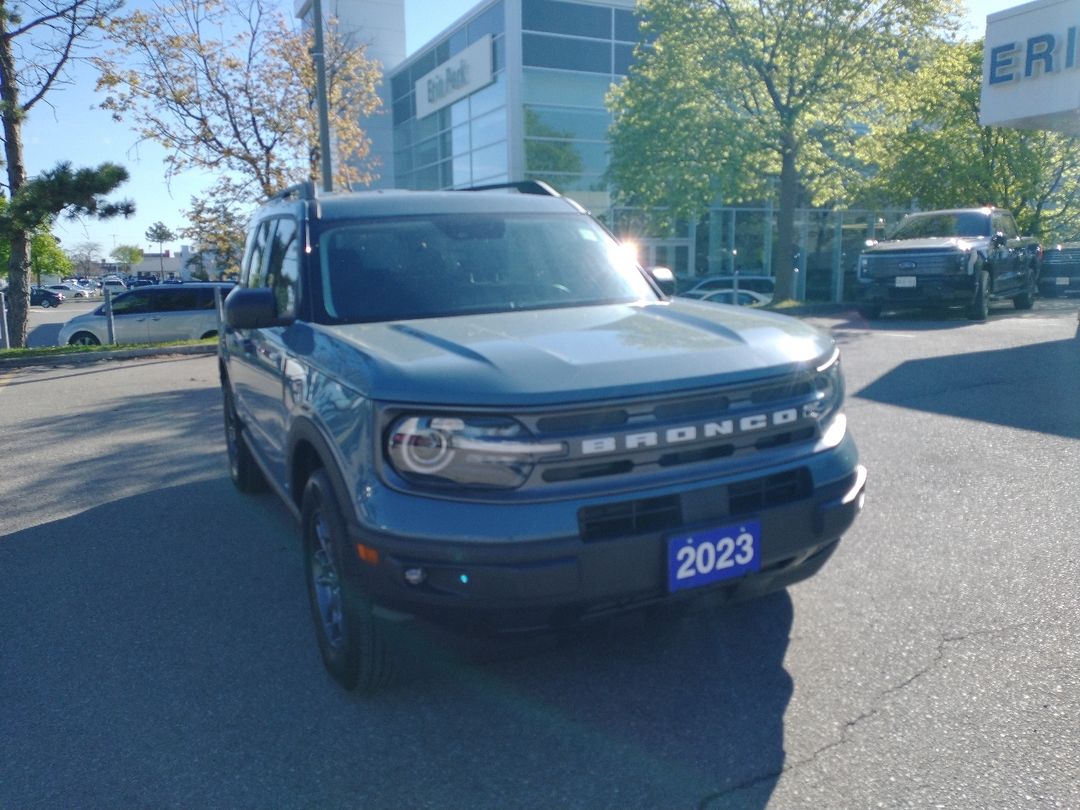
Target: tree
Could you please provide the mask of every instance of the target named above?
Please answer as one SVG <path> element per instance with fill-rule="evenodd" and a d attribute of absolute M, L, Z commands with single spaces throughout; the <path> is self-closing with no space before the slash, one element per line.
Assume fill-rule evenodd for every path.
<path fill-rule="evenodd" d="M 159 247 L 160 274 L 163 281 L 164 278 L 164 266 L 163 262 L 164 256 L 163 243 L 173 241 L 176 237 L 175 233 L 160 221 L 153 224 L 144 234 L 145 238 L 152 243 L 157 243 Z"/>
<path fill-rule="evenodd" d="M 117 117 L 135 119 L 140 136 L 161 143 L 170 153 L 167 159 L 168 176 L 193 167 L 213 171 L 221 177 L 211 196 L 224 203 L 247 202 L 260 195 L 264 197 L 319 173 L 318 130 L 310 33 L 291 29 L 269 0 L 178 0 L 172 7 L 156 4 L 115 20 L 110 30 L 120 47 L 96 62 L 102 73 L 97 86 L 110 94 L 102 106 Z M 358 123 L 380 106 L 375 87 L 381 76 L 377 64 L 365 58 L 365 46 L 347 42 L 331 23 L 326 38 L 328 97 L 336 154 L 335 182 L 343 187 L 373 179 L 369 140 Z M 128 69 L 113 67 L 121 61 Z"/>
<path fill-rule="evenodd" d="M 144 252 L 140 247 L 131 245 L 117 245 L 109 255 L 119 264 L 124 268 L 125 273 L 129 273 L 132 266 L 141 263 L 144 257 Z"/>
<path fill-rule="evenodd" d="M 46 229 L 39 229 L 31 235 L 31 252 L 30 273 L 39 285 L 43 276 L 55 276 L 63 278 L 71 274 L 74 265 L 63 252 L 56 238 Z M 6 275 L 10 256 L 10 243 L 0 238 L 0 274 Z M 7 200 L 0 197 L 0 213 L 7 207 Z"/>
<path fill-rule="evenodd" d="M 102 257 L 102 248 L 99 242 L 85 241 L 76 244 L 67 251 L 67 257 L 80 276 L 89 276 L 94 274 L 95 267 Z"/>
<path fill-rule="evenodd" d="M 914 206 L 930 209 L 991 203 L 1012 210 L 1022 231 L 1042 237 L 1075 238 L 1080 234 L 1080 139 L 1062 134 L 980 126 L 978 121 L 982 78 L 983 46 L 981 42 L 945 44 L 883 99 L 883 114 L 860 146 L 866 160 L 880 168 L 867 185 L 868 199 L 889 205 Z"/>
<path fill-rule="evenodd" d="M 103 22 L 120 6 L 120 0 L 28 0 L 14 4 L 0 0 L 0 122 L 3 132 L 7 192 L 11 203 L 0 223 L 0 237 L 9 244 L 9 333 L 12 345 L 18 347 L 25 345 L 29 307 L 29 278 L 31 255 L 31 235 L 59 214 L 109 216 L 133 211 L 131 202 L 108 204 L 100 199 L 127 179 L 127 171 L 113 164 L 103 164 L 96 169 L 71 170 L 70 164 L 62 163 L 28 182 L 21 129 L 28 114 L 56 85 L 65 82 L 68 69 L 83 49 L 93 46 Z"/>
<path fill-rule="evenodd" d="M 647 45 L 637 48 L 637 63 L 609 99 L 613 113 L 611 177 L 620 200 L 632 205 L 665 206 L 683 216 L 700 214 L 717 197 L 766 196 L 770 182 L 779 182 L 778 249 L 772 256 L 777 298 L 793 297 L 794 215 L 798 204 L 836 198 L 857 174 L 853 151 L 862 120 L 879 105 L 880 90 L 905 72 L 924 45 L 956 26 L 955 7 L 951 0 L 716 0 L 645 0 L 639 5 Z"/>
<path fill-rule="evenodd" d="M 189 261 L 189 266 L 211 277 L 222 278 L 238 273 L 244 247 L 246 227 L 246 220 L 230 205 L 201 198 L 191 198 L 191 207 L 186 213 L 189 224 L 180 230 L 181 236 L 194 241 L 196 252 Z"/>

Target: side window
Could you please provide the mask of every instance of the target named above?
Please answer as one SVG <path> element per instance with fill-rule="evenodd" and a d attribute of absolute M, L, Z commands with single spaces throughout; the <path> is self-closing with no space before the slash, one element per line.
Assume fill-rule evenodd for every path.
<path fill-rule="evenodd" d="M 268 220 L 261 223 L 250 232 L 245 251 L 245 255 L 242 270 L 242 284 L 246 287 L 260 287 L 265 285 L 264 269 L 265 265 L 264 260 L 268 235 L 273 222 Z"/>
<path fill-rule="evenodd" d="M 1001 232 L 1009 239 L 1013 239 L 1017 237 L 1018 233 L 1014 220 L 1010 215 L 1000 214 L 995 214 L 993 218 L 993 229 L 995 233 Z"/>
<path fill-rule="evenodd" d="M 268 258 L 266 269 L 265 285 L 270 287 L 274 290 L 277 303 L 278 315 L 295 317 L 300 263 L 298 231 L 297 223 L 292 218 L 281 218 L 274 221 L 274 228 L 268 244 Z"/>
<path fill-rule="evenodd" d="M 149 294 L 142 292 L 133 292 L 117 295 L 112 302 L 112 308 L 114 315 L 124 315 L 145 314 L 153 311 L 153 307 Z"/>
<path fill-rule="evenodd" d="M 160 312 L 171 312 L 192 310 L 198 308 L 197 290 L 180 288 L 175 290 L 166 290 L 151 296 L 154 302 L 154 310 Z"/>

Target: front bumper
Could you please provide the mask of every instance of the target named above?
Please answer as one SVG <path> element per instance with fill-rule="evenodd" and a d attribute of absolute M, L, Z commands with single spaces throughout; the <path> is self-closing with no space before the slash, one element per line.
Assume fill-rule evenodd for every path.
<path fill-rule="evenodd" d="M 756 503 L 718 494 L 723 486 L 735 493 L 745 482 L 707 486 L 678 493 L 679 525 L 661 525 L 663 518 L 646 516 L 623 533 L 613 531 L 591 540 L 586 529 L 574 535 L 517 542 L 463 541 L 405 538 L 369 527 L 351 526 L 352 541 L 379 550 L 375 566 L 350 555 L 350 573 L 383 612 L 414 615 L 462 630 L 485 632 L 524 632 L 551 629 L 648 606 L 703 597 L 732 601 L 778 590 L 813 575 L 822 567 L 863 506 L 866 468 L 855 463 L 854 446 L 847 439 L 838 449 L 815 455 L 805 467 L 770 477 L 776 482 L 800 475 L 806 484 L 800 492 L 778 482 L 773 493 Z M 689 530 L 726 525 L 753 517 L 761 523 L 760 571 L 700 588 L 668 593 L 667 537 Z M 841 476 L 819 485 L 813 479 L 813 472 L 836 471 L 838 464 L 846 469 Z M 529 521 L 528 506 L 522 508 L 520 520 Z M 645 497 L 634 503 L 658 501 Z"/>
<path fill-rule="evenodd" d="M 917 276 L 915 287 L 897 287 L 895 278 L 859 279 L 856 291 L 857 302 L 864 304 L 903 306 L 958 306 L 971 304 L 974 300 L 975 292 L 975 277 L 964 274 L 948 276 Z"/>

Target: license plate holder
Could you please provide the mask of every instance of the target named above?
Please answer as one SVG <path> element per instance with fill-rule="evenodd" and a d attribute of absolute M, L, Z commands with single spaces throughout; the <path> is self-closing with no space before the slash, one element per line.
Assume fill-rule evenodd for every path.
<path fill-rule="evenodd" d="M 668 537 L 668 588 L 670 592 L 700 587 L 717 582 L 735 578 L 760 570 L 761 548 L 761 525 L 759 520 L 754 519 L 722 526 L 705 528 L 691 532 L 685 532 Z"/>

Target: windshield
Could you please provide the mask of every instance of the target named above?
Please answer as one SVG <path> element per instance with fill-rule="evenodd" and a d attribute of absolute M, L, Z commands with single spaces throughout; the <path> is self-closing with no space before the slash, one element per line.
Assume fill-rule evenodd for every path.
<path fill-rule="evenodd" d="M 902 220 L 890 238 L 894 240 L 941 237 L 981 237 L 990 235 L 991 218 L 987 215 L 979 212 L 963 212 L 950 214 L 942 213 L 909 215 Z"/>
<path fill-rule="evenodd" d="M 323 232 L 319 242 L 323 308 L 331 322 L 348 323 L 395 320 L 658 299 L 656 294 L 630 255 L 592 219 L 578 214 L 529 215 L 523 216 L 494 214 L 436 215 L 352 222 Z"/>

